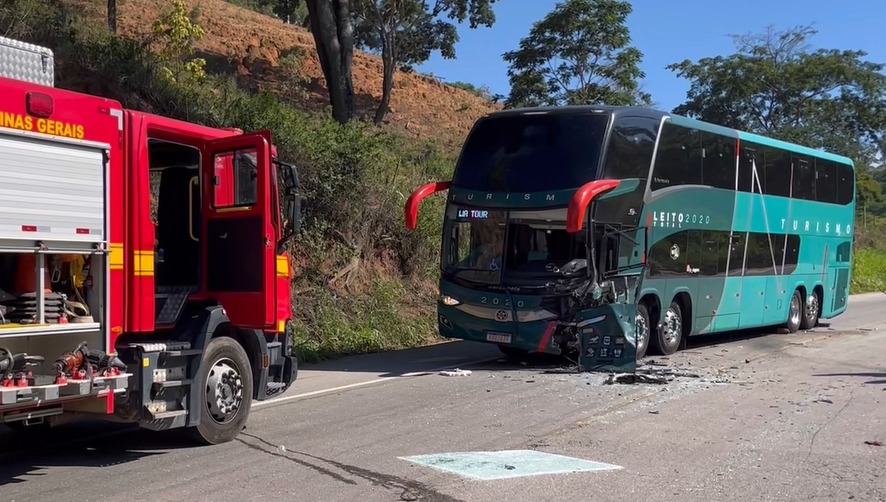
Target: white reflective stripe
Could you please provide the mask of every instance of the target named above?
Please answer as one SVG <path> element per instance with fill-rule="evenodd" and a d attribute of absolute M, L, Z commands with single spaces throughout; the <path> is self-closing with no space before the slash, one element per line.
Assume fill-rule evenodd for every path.
<path fill-rule="evenodd" d="M 118 130 L 121 131 L 123 130 L 123 110 L 119 109 L 115 109 L 111 108 L 109 112 L 110 115 L 116 117 L 118 120 Z"/>

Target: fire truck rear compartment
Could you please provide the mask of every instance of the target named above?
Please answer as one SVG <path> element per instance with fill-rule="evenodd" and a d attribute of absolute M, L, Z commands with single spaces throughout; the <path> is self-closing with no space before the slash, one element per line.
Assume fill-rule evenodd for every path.
<path fill-rule="evenodd" d="M 108 279 L 111 262 L 119 259 L 110 257 L 107 235 L 107 159 L 108 145 L 43 136 L 0 128 L 0 300 L 0 423 L 56 414 L 62 402 L 123 391 L 128 377 L 117 368 L 107 371 L 98 367 L 107 352 Z M 72 363 L 67 365 L 55 364 L 60 359 Z"/>

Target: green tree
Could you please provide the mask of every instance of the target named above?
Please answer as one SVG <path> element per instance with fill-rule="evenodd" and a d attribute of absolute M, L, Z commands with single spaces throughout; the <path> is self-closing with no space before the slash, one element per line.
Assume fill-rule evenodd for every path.
<path fill-rule="evenodd" d="M 156 55 L 161 64 L 160 77 L 168 83 L 178 82 L 182 80 L 182 76 L 191 83 L 202 81 L 206 77 L 205 70 L 205 58 L 194 58 L 184 61 L 193 51 L 193 44 L 203 38 L 205 32 L 196 19 L 195 11 L 188 12 L 182 0 L 175 0 L 171 11 L 165 13 L 153 23 L 153 41 L 157 46 Z"/>
<path fill-rule="evenodd" d="M 401 65 L 420 64 L 428 60 L 432 51 L 439 51 L 444 58 L 451 59 L 455 57 L 455 44 L 459 40 L 456 27 L 452 22 L 438 18 L 444 15 L 450 20 L 463 22 L 467 19 L 472 30 L 482 24 L 488 28 L 496 21 L 491 5 L 497 0 L 430 0 L 389 0 L 354 0 L 355 26 L 355 37 L 359 46 L 380 52 L 383 63 L 382 97 L 374 117 L 375 124 L 380 124 L 387 114 L 393 88 L 395 71 Z"/>
<path fill-rule="evenodd" d="M 117 0 L 107 0 L 107 23 L 110 31 L 115 34 L 117 33 Z"/>
<path fill-rule="evenodd" d="M 511 87 L 510 95 L 505 103 L 506 107 L 550 105 L 605 104 L 618 105 L 650 105 L 651 95 L 641 91 L 638 81 L 646 75 L 639 67 L 643 54 L 631 44 L 630 32 L 624 21 L 632 11 L 630 2 L 614 0 L 565 0 L 539 21 L 534 23 L 527 37 L 521 39 L 518 49 L 504 53 L 503 58 L 509 65 L 508 75 Z"/>
<path fill-rule="evenodd" d="M 687 60 L 669 65 L 669 69 L 691 82 L 685 103 L 675 108 L 674 112 L 733 127 L 763 134 L 846 155 L 855 159 L 862 167 L 872 165 L 878 151 L 882 151 L 886 121 L 886 76 L 882 74 L 883 65 L 863 60 L 866 52 L 854 50 L 820 49 L 811 52 L 806 42 L 817 32 L 806 25 L 778 32 L 770 28 L 760 35 L 733 36 L 738 52 L 727 56 L 706 57 L 694 62 Z"/>
<path fill-rule="evenodd" d="M 326 81 L 333 117 L 337 122 L 344 124 L 354 118 L 354 103 L 352 73 L 352 66 L 354 43 L 354 26 L 350 0 L 305 0 L 308 13 L 307 23 L 313 35 L 321 67 Z M 291 7 L 297 8 L 299 3 Z"/>
<path fill-rule="evenodd" d="M 303 6 L 299 0 L 261 0 L 271 3 L 273 13 L 286 22 L 293 23 L 301 23 L 306 21 L 307 12 L 302 10 Z"/>

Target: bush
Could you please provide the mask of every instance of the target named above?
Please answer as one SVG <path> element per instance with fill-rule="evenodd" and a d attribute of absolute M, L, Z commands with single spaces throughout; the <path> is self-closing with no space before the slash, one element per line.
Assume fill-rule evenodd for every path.
<path fill-rule="evenodd" d="M 858 249 L 855 252 L 850 290 L 850 294 L 855 294 L 873 292 L 886 292 L 886 252 L 874 249 Z"/>

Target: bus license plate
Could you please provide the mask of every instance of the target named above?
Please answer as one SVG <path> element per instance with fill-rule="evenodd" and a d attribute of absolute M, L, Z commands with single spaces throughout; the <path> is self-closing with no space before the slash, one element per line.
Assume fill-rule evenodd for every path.
<path fill-rule="evenodd" d="M 503 343 L 511 343 L 512 338 L 512 334 L 502 333 L 493 333 L 491 332 L 486 334 L 486 339 L 488 342 Z"/>

